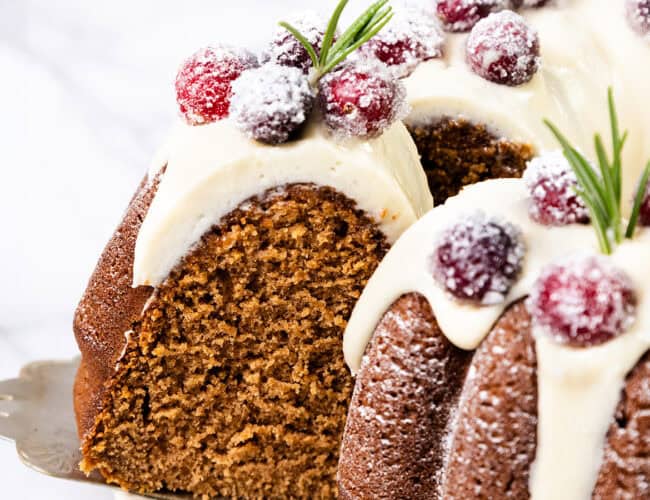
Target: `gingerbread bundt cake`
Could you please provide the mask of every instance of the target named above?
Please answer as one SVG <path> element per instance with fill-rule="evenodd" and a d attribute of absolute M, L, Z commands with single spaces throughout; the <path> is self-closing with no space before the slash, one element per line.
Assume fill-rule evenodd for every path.
<path fill-rule="evenodd" d="M 336 31 L 343 0 L 328 24 L 308 16 L 283 25 L 262 57 L 224 45 L 202 49 L 184 63 L 175 82 L 182 119 L 157 156 L 99 262 L 75 316 L 74 329 L 82 355 L 74 397 L 85 472 L 97 469 L 108 481 L 137 492 L 180 491 L 199 497 L 286 498 L 332 498 L 339 493 L 336 477 L 340 446 L 354 382 L 343 360 L 342 337 L 349 316 L 365 284 L 392 243 L 433 205 L 430 188 L 439 204 L 463 185 L 487 178 L 520 176 L 527 161 L 549 144 L 552 136 L 538 127 L 542 116 L 550 116 L 578 146 L 586 145 L 582 119 L 597 127 L 607 116 L 592 108 L 591 97 L 613 82 L 623 89 L 621 115 L 633 131 L 626 155 L 648 152 L 637 137 L 650 128 L 634 107 L 644 98 L 645 66 L 615 63 L 613 43 L 618 39 L 632 57 L 647 58 L 648 48 L 637 34 L 616 24 L 614 41 L 595 34 L 587 3 L 576 0 L 565 6 L 526 1 L 522 18 L 509 11 L 493 14 L 475 25 L 476 51 L 462 56 L 459 48 L 466 35 L 443 34 L 436 16 L 444 20 L 446 31 L 465 30 L 490 13 L 523 3 L 462 0 L 471 23 L 446 18 L 457 2 L 437 1 L 437 15 L 406 9 L 393 18 L 385 0 L 376 1 L 347 31 Z M 410 413 L 400 424 L 434 422 L 422 436 L 403 434 L 404 461 L 381 460 L 391 449 L 392 435 L 381 435 L 388 446 L 369 462 L 359 454 L 376 444 L 371 424 L 362 435 L 358 430 L 365 407 L 358 400 L 368 380 L 362 369 L 351 409 L 341 463 L 340 490 L 344 497 L 418 497 L 440 478 L 449 457 L 439 450 L 458 399 L 476 402 L 460 383 L 449 387 L 444 381 L 463 379 L 479 356 L 445 339 L 425 299 L 407 294 L 393 309 L 410 317 L 419 311 L 424 319 L 411 332 L 423 347 Z M 561 54 L 551 26 L 584 16 L 591 21 L 575 31 L 576 50 Z M 511 483 L 511 492 L 520 492 L 530 465 L 522 451 Z M 501 320 L 516 330 L 529 319 L 519 303 Z M 517 335 L 521 357 L 527 356 L 529 378 L 536 376 L 529 343 Z M 486 49 L 499 56 L 496 68 L 479 62 Z M 523 432 L 516 438 L 530 454 L 534 434 Z M 435 409 L 421 407 L 419 398 L 425 393 L 434 398 Z M 526 413 L 533 422 L 535 398 L 526 395 Z M 378 465 L 359 483 L 362 463 Z M 604 19 L 613 12 L 609 3 L 597 2 Z M 373 350 L 383 336 L 376 334 L 365 359 L 374 359 Z M 412 107 L 405 126 L 397 121 L 407 113 L 404 94 Z M 637 163 L 624 156 L 627 171 L 639 170 Z M 402 351 L 399 337 L 391 340 L 396 356 Z M 382 477 L 383 489 L 363 489 Z M 499 44 L 521 34 L 525 43 Z M 631 25 L 645 34 L 646 25 L 639 21 Z M 633 22 L 648 10 L 631 11 Z"/>

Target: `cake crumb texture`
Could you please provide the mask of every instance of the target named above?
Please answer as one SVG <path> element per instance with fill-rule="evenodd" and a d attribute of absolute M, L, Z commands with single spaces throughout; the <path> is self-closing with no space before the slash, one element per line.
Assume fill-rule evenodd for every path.
<path fill-rule="evenodd" d="M 442 203 L 448 198 L 457 194 L 463 186 L 485 180 L 499 178 L 521 177 L 526 167 L 526 163 L 534 157 L 534 150 L 531 145 L 513 142 L 499 138 L 492 134 L 485 125 L 475 124 L 463 119 L 445 118 L 430 124 L 407 125 L 419 153 L 436 206 Z"/>
<path fill-rule="evenodd" d="M 108 481 L 137 492 L 188 491 L 198 498 L 332 498 L 338 494 L 335 480 L 340 442 L 353 383 L 342 354 L 342 333 L 361 290 L 387 249 L 387 242 L 375 224 L 348 199 L 330 188 L 308 185 L 292 185 L 249 200 L 211 229 L 159 288 L 128 341 L 126 352 L 106 389 L 102 408 L 83 443 L 83 470 L 99 469 Z"/>

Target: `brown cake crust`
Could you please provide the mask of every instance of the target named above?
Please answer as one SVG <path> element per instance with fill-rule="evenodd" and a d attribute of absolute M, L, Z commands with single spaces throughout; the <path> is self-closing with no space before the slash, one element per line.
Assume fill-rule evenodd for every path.
<path fill-rule="evenodd" d="M 611 499 L 633 499 L 650 498 L 650 353 L 646 353 L 632 372 L 628 375 L 616 413 L 615 418 L 609 429 L 603 457 L 603 462 L 593 496 L 594 499 L 602 500 Z"/>
<path fill-rule="evenodd" d="M 353 395 L 339 464 L 339 484 L 343 498 L 514 499 L 528 499 L 530 469 L 535 457 L 537 422 L 537 395 L 536 358 L 529 316 L 523 302 L 516 303 L 505 312 L 475 352 L 469 353 L 453 348 L 443 336 L 426 300 L 415 294 L 408 294 L 399 299 L 388 311 L 379 324 L 364 356 Z M 628 376 L 616 414 L 607 436 L 601 469 L 593 494 L 594 499 L 637 499 L 650 497 L 650 353 L 647 353 Z M 450 371 L 451 366 L 463 368 Z M 435 429 L 430 423 L 437 420 Z"/>
<path fill-rule="evenodd" d="M 82 357 L 81 365 L 74 386 L 74 401 L 78 433 L 81 440 L 92 426 L 100 407 L 104 385 L 114 373 L 115 366 L 126 344 L 125 334 L 141 315 L 143 308 L 153 291 L 150 287 L 132 287 L 134 253 L 136 240 L 143 220 L 155 195 L 163 171 L 149 183 L 146 175 L 131 200 L 124 216 L 105 248 L 90 279 L 85 292 L 75 312 L 73 328 Z"/>
<path fill-rule="evenodd" d="M 535 456 L 537 423 L 537 395 L 536 358 L 529 316 L 522 301 L 511 307 L 501 318 L 481 344 L 474 354 L 468 376 L 464 381 L 455 423 L 448 438 L 450 443 L 441 489 L 440 498 L 449 499 L 479 498 L 484 499 L 528 499 L 529 468 Z"/>
<path fill-rule="evenodd" d="M 436 206 L 442 203 L 448 198 L 457 194 L 463 186 L 484 180 L 497 178 L 518 177 L 522 175 L 527 163 L 534 156 L 534 148 L 528 144 L 514 142 L 495 136 L 485 125 L 473 123 L 462 119 L 443 118 L 431 123 L 407 124 L 408 129 L 417 147 Z"/>
<path fill-rule="evenodd" d="M 455 382 L 464 378 L 472 354 L 457 349 L 444 337 L 435 320 L 428 302 L 420 295 L 408 294 L 398 300 L 380 322 L 368 347 L 357 378 L 342 445 L 338 476 L 341 497 L 348 499 L 438 498 L 439 474 L 443 467 L 445 434 L 462 385 Z"/>
<path fill-rule="evenodd" d="M 386 239 L 376 225 L 347 198 L 332 189 L 310 185 L 292 185 L 249 200 L 211 229 L 156 290 L 142 317 L 132 325 L 133 332 L 117 370 L 107 384 L 99 413 L 83 442 L 83 470 L 99 469 L 106 479 L 128 489 L 143 492 L 164 489 L 192 492 L 195 496 L 241 498 L 331 498 L 337 495 L 335 476 L 341 437 L 353 382 L 343 358 L 341 336 L 353 306 L 364 285 L 387 250 Z"/>

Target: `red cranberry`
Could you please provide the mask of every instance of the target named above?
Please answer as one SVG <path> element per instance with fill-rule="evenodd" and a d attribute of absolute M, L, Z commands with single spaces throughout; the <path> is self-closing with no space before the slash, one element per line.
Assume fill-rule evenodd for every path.
<path fill-rule="evenodd" d="M 511 224 L 493 219 L 480 212 L 461 220 L 449 228 L 443 233 L 433 256 L 433 276 L 437 282 L 456 298 L 479 304 L 488 305 L 503 302 L 520 271 L 525 249 L 518 229 Z"/>
<path fill-rule="evenodd" d="M 526 304 L 533 320 L 533 324 L 541 327 L 559 342 L 578 347 L 583 347 L 601 344 L 621 334 L 630 327 L 634 320 L 637 300 L 628 277 L 622 272 L 612 266 L 606 258 L 598 256 L 574 256 L 548 266 L 541 273 Z"/>
<path fill-rule="evenodd" d="M 530 81 L 539 68 L 540 64 L 540 46 L 537 32 L 519 15 L 511 11 L 503 11 L 489 16 L 478 23 L 472 30 L 467 41 L 466 52 L 467 61 L 473 71 L 482 77 L 490 81 L 511 86 L 519 85 Z"/>
<path fill-rule="evenodd" d="M 650 0 L 626 0 L 626 10 L 628 21 L 635 31 L 642 35 L 650 35 Z"/>
<path fill-rule="evenodd" d="M 574 172 L 561 151 L 552 151 L 535 158 L 529 162 L 523 177 L 530 195 L 529 213 L 532 219 L 542 224 L 555 226 L 589 222 L 589 212 L 582 199 L 575 191 L 579 186 Z"/>
<path fill-rule="evenodd" d="M 214 46 L 200 49 L 183 63 L 177 75 L 175 85 L 177 100 L 181 113 L 188 123 L 194 125 L 212 122 L 228 116 L 231 96 L 231 84 L 236 79 L 246 70 L 257 66 L 256 57 L 248 51 L 227 46 Z"/>
<path fill-rule="evenodd" d="M 271 144 L 286 142 L 291 136 L 306 120 L 313 106 L 314 96 L 306 75 L 298 68 L 275 65 L 270 63 L 258 68 L 247 71 L 233 83 L 233 94 L 231 106 L 231 116 L 240 129 L 254 139 Z"/>
<path fill-rule="evenodd" d="M 392 123 L 403 116 L 407 110 L 405 102 L 405 89 L 402 83 L 389 75 L 384 66 L 366 63 L 355 65 L 346 65 L 324 76 L 319 82 L 319 96 L 321 111 L 325 122 L 332 131 L 343 137 L 350 136 L 369 138 L 378 136 Z"/>
<path fill-rule="evenodd" d="M 468 31 L 481 19 L 487 16 L 491 13 L 506 9 L 515 8 L 521 5 L 521 0 L 439 0 L 436 7 L 438 17 L 443 23 L 444 28 L 448 31 L 455 32 L 461 32 Z"/>
<path fill-rule="evenodd" d="M 440 30 L 438 22 L 425 12 L 412 8 L 399 11 L 387 27 L 361 47 L 361 52 L 368 56 L 375 57 L 387 65 L 394 76 L 400 78 L 408 76 L 420 62 L 441 56 L 444 39 L 443 34 Z"/>
<path fill-rule="evenodd" d="M 312 61 L 307 51 L 294 35 L 283 28 L 279 28 L 271 42 L 267 53 L 269 62 L 275 63 L 280 65 L 300 68 L 306 73 L 313 65 Z M 319 16 L 311 12 L 308 12 L 288 22 L 302 33 L 315 49 L 317 54 L 320 54 L 321 44 L 325 34 L 326 22 L 322 20 Z"/>

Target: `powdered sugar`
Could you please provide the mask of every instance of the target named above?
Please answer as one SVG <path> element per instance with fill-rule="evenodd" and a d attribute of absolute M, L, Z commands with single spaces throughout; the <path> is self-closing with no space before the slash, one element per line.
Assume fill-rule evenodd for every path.
<path fill-rule="evenodd" d="M 483 212 L 477 212 L 461 219 L 443 233 L 440 238 L 432 260 L 434 279 L 456 298 L 486 305 L 496 304 L 502 302 L 520 271 L 525 249 L 519 230 L 511 224 L 487 217 Z"/>
<path fill-rule="evenodd" d="M 284 28 L 280 27 L 276 32 L 269 46 L 268 51 L 265 55 L 265 60 L 281 65 L 295 67 L 299 68 L 306 72 L 313 66 L 312 61 L 307 51 L 294 36 Z M 327 23 L 323 18 L 314 12 L 309 11 L 297 15 L 291 16 L 288 20 L 289 24 L 296 28 L 316 50 L 317 54 L 319 54 Z"/>
<path fill-rule="evenodd" d="M 530 195 L 529 214 L 533 220 L 546 225 L 564 225 L 576 223 L 585 223 L 589 221 L 589 212 L 583 201 L 577 193 L 578 183 L 575 174 L 560 150 L 544 153 L 529 162 L 523 177 Z"/>
<path fill-rule="evenodd" d="M 175 84 L 177 99 L 181 113 L 187 122 L 193 125 L 208 123 L 228 116 L 230 103 L 232 81 L 239 77 L 244 70 L 258 66 L 257 60 L 254 54 L 246 50 L 226 45 L 216 45 L 200 49 L 183 63 L 177 75 Z"/>
<path fill-rule="evenodd" d="M 512 11 L 503 11 L 489 16 L 476 24 L 467 40 L 466 52 L 467 62 L 473 71 L 484 78 L 493 82 L 513 86 L 520 85 L 531 80 L 540 67 L 540 47 L 537 31 L 527 23 L 525 19 Z"/>
<path fill-rule="evenodd" d="M 626 12 L 628 21 L 633 29 L 642 35 L 646 36 L 647 39 L 650 43 L 650 0 L 626 0 L 625 7 L 626 5 Z"/>
<path fill-rule="evenodd" d="M 636 297 L 629 279 L 623 272 L 613 267 L 611 263 L 603 257 L 591 255 L 574 255 L 544 268 L 536 283 L 526 304 L 533 319 L 533 324 L 554 337 L 559 342 L 575 346 L 586 346 L 599 344 L 607 341 L 624 332 L 634 321 L 636 305 Z"/>
<path fill-rule="evenodd" d="M 438 0 L 436 6 L 437 15 L 443 23 L 445 30 L 453 32 L 462 32 L 470 30 L 479 20 L 487 16 L 488 14 L 506 9 L 512 9 L 516 8 L 517 0 Z"/>
<path fill-rule="evenodd" d="M 408 112 L 405 87 L 400 81 L 392 78 L 384 65 L 375 61 L 357 60 L 352 64 L 346 64 L 337 70 L 327 74 L 320 80 L 319 87 L 320 94 L 319 99 L 323 119 L 330 129 L 340 138 L 353 137 L 371 138 L 379 135 L 394 122 L 404 117 Z"/>
<path fill-rule="evenodd" d="M 395 16 L 389 24 L 377 35 L 361 47 L 360 52 L 370 57 L 375 57 L 387 65 L 390 71 L 395 77 L 400 78 L 408 76 L 420 62 L 441 56 L 444 42 L 444 36 L 439 23 L 431 14 L 415 7 L 404 7 L 396 10 Z"/>
<path fill-rule="evenodd" d="M 260 68 L 245 72 L 232 86 L 233 92 L 231 107 L 231 115 L 238 127 L 252 138 L 268 143 L 275 144 L 287 141 L 293 132 L 299 128 L 307 119 L 313 105 L 314 95 L 307 78 L 301 69 L 268 63 Z"/>

